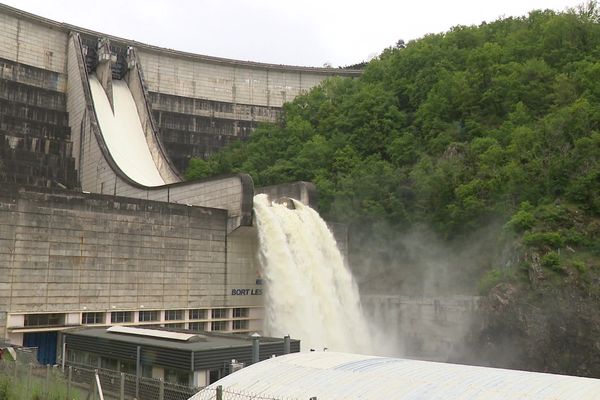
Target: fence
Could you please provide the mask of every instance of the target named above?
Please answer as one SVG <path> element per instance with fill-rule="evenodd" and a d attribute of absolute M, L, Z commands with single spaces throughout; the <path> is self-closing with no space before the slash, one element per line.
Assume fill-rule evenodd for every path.
<path fill-rule="evenodd" d="M 194 398 L 194 400 L 299 400 L 298 398 L 290 397 L 284 397 L 280 396 L 276 397 L 267 396 L 255 393 L 244 391 L 237 391 L 229 389 L 225 389 L 220 386 L 215 388 L 206 388 L 199 393 Z M 317 397 L 306 397 L 307 400 L 317 400 Z"/>
<path fill-rule="evenodd" d="M 60 399 L 99 399 L 96 381 L 96 372 L 98 375 L 104 400 L 186 400 L 195 394 L 199 389 L 167 382 L 161 379 L 148 378 L 104 369 L 93 369 L 86 366 L 68 366 L 63 370 L 59 367 L 44 366 L 11 362 L 0 362 L 0 383 L 4 377 L 10 381 L 9 390 L 16 394 L 12 397 L 5 396 L 6 399 L 24 400 L 33 399 L 47 400 Z"/>
<path fill-rule="evenodd" d="M 3 360 L 0 363 L 0 399 L 5 400 L 48 400 L 69 399 L 82 400 L 83 398 L 77 389 L 68 385 L 62 373 L 59 369 L 48 366 L 45 367 L 38 364 L 26 364 Z"/>

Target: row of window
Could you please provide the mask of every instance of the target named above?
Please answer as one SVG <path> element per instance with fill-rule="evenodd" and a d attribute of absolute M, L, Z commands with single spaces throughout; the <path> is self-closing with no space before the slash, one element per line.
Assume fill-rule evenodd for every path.
<path fill-rule="evenodd" d="M 196 322 L 182 323 L 184 322 L 159 324 L 143 325 L 147 328 L 156 328 L 161 327 L 179 329 L 187 329 L 191 331 L 201 332 L 206 331 L 210 328 L 210 331 L 226 331 L 230 330 L 229 325 L 229 321 L 214 321 L 210 322 Z M 230 329 L 236 331 L 241 330 L 249 330 L 249 320 L 234 320 Z"/>
<path fill-rule="evenodd" d="M 67 349 L 66 354 L 66 361 L 70 364 L 81 365 L 89 367 L 98 368 L 121 372 L 132 375 L 136 374 L 136 367 L 135 362 L 120 360 L 92 353 L 77 350 Z M 189 372 L 181 370 L 164 368 L 164 378 L 165 382 L 185 385 L 189 385 Z M 141 363 L 141 373 L 143 377 L 152 378 L 152 366 L 144 363 Z"/>
<path fill-rule="evenodd" d="M 133 311 L 118 311 L 110 313 L 110 322 L 115 323 L 122 323 L 133 322 Z M 88 312 L 82 314 L 82 324 L 100 324 L 104 323 L 105 314 L 102 312 Z M 155 310 L 149 311 L 139 311 L 138 318 L 138 322 L 153 322 L 160 321 L 160 311 Z M 166 310 L 164 321 L 171 321 L 184 320 L 185 310 Z M 198 309 L 188 310 L 188 316 L 190 320 L 203 319 L 207 319 L 208 310 Z M 211 319 L 221 319 L 228 318 L 228 309 L 213 309 L 211 312 Z M 250 311 L 246 308 L 233 308 L 233 318 L 247 318 Z"/>
<path fill-rule="evenodd" d="M 38 327 L 61 326 L 65 326 L 65 314 L 59 313 L 48 313 L 44 314 L 26 314 L 24 317 L 24 327 Z M 209 310 L 203 309 L 197 309 L 185 310 L 181 309 L 179 310 L 165 310 L 164 315 L 164 321 L 180 321 L 185 320 L 186 312 L 189 320 L 207 319 Z M 80 323 L 86 325 L 107 323 L 107 315 L 103 312 L 84 312 Z M 115 311 L 110 313 L 110 323 L 130 323 L 134 321 L 134 311 Z M 158 310 L 138 311 L 138 322 L 160 322 L 161 312 Z M 225 319 L 229 318 L 229 309 L 223 308 L 211 309 L 210 315 L 211 319 Z M 232 312 L 233 318 L 248 318 L 249 314 L 249 308 L 234 308 Z M 227 322 L 225 321 L 213 321 L 216 322 Z"/>

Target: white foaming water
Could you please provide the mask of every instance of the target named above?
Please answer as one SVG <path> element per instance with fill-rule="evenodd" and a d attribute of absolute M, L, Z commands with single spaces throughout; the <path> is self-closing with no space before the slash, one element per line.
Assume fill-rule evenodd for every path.
<path fill-rule="evenodd" d="M 295 209 L 291 210 L 282 204 L 271 203 L 266 195 L 260 194 L 254 197 L 254 207 L 259 237 L 261 262 L 266 286 L 266 299 L 265 334 L 277 337 L 289 334 L 293 338 L 301 339 L 302 350 L 327 348 L 331 350 L 368 354 L 372 353 L 370 337 L 361 306 L 357 285 L 345 263 L 332 234 L 317 212 L 299 202 L 294 200 Z"/>

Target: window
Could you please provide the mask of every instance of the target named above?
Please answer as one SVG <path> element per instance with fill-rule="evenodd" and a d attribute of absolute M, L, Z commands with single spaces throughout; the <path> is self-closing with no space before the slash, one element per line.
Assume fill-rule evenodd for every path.
<path fill-rule="evenodd" d="M 185 329 L 185 323 L 173 323 L 169 324 L 165 324 L 164 326 L 167 328 Z"/>
<path fill-rule="evenodd" d="M 136 366 L 135 362 L 134 362 L 119 360 L 118 363 L 119 372 L 122 372 L 128 374 L 132 374 L 132 375 L 136 373 Z"/>
<path fill-rule="evenodd" d="M 204 331 L 205 329 L 205 323 L 203 322 L 190 322 L 189 325 L 189 330 L 196 331 Z"/>
<path fill-rule="evenodd" d="M 87 312 L 82 314 L 82 324 L 103 324 L 105 320 L 104 313 L 100 312 Z"/>
<path fill-rule="evenodd" d="M 159 321 L 159 311 L 155 310 L 153 311 L 139 311 L 139 322 L 144 322 Z"/>
<path fill-rule="evenodd" d="M 214 370 L 210 370 L 209 375 L 209 384 L 211 384 L 215 382 L 221 378 L 221 375 L 220 370 L 216 369 Z"/>
<path fill-rule="evenodd" d="M 185 386 L 189 385 L 189 372 L 182 370 L 165 368 L 164 373 L 164 381 L 170 383 L 181 385 L 185 385 Z"/>
<path fill-rule="evenodd" d="M 184 318 L 184 310 L 166 310 L 165 313 L 165 319 L 166 321 L 177 320 L 183 320 Z"/>
<path fill-rule="evenodd" d="M 101 359 L 101 367 L 102 369 L 106 369 L 116 371 L 118 370 L 118 360 L 113 358 L 103 357 Z"/>
<path fill-rule="evenodd" d="M 233 318 L 247 318 L 249 313 L 249 310 L 246 308 L 234 308 L 233 311 Z"/>
<path fill-rule="evenodd" d="M 211 322 L 211 331 L 222 331 L 227 330 L 227 321 L 215 321 Z"/>
<path fill-rule="evenodd" d="M 207 310 L 199 309 L 191 309 L 193 310 L 189 310 L 189 318 L 190 320 L 197 319 L 206 319 L 207 317 Z"/>
<path fill-rule="evenodd" d="M 111 322 L 114 323 L 121 323 L 132 322 L 133 319 L 132 316 L 133 313 L 130 311 L 119 311 L 117 312 L 112 312 L 111 315 Z"/>
<path fill-rule="evenodd" d="M 142 377 L 152 378 L 152 366 L 147 364 L 142 364 Z"/>
<path fill-rule="evenodd" d="M 233 330 L 247 330 L 249 325 L 248 322 L 250 321 L 246 320 L 234 320 L 233 323 Z"/>
<path fill-rule="evenodd" d="M 98 367 L 99 358 L 97 354 L 85 352 L 86 351 L 74 350 L 67 348 L 67 361 L 72 364 L 83 365 L 89 366 Z"/>
<path fill-rule="evenodd" d="M 26 314 L 24 317 L 24 326 L 64 326 L 64 314 Z"/>
<path fill-rule="evenodd" d="M 218 309 L 213 309 L 211 314 L 213 319 L 227 318 L 227 311 L 229 310 L 222 308 Z"/>

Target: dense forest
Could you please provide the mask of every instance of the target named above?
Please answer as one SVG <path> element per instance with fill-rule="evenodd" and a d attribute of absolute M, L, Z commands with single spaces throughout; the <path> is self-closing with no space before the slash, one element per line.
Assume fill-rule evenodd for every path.
<path fill-rule="evenodd" d="M 488 310 L 483 330 L 471 340 L 491 359 L 502 354 L 507 344 L 520 350 L 518 358 L 507 359 L 500 365 L 600 377 L 600 112 L 600 10 L 594 0 L 572 11 L 534 11 L 523 17 L 510 17 L 474 26 L 460 26 L 407 43 L 400 41 L 367 64 L 360 79 L 330 79 L 284 106 L 281 122 L 259 126 L 247 141 L 237 143 L 205 160 L 192 160 L 185 176 L 190 179 L 228 172 L 249 172 L 257 186 L 301 180 L 314 182 L 318 186 L 320 211 L 328 219 L 349 224 L 352 241 L 350 259 L 364 290 L 453 291 L 480 293 Z M 435 258 L 444 259 L 444 273 L 430 270 Z M 444 276 L 428 285 L 420 283 L 429 275 Z"/>

